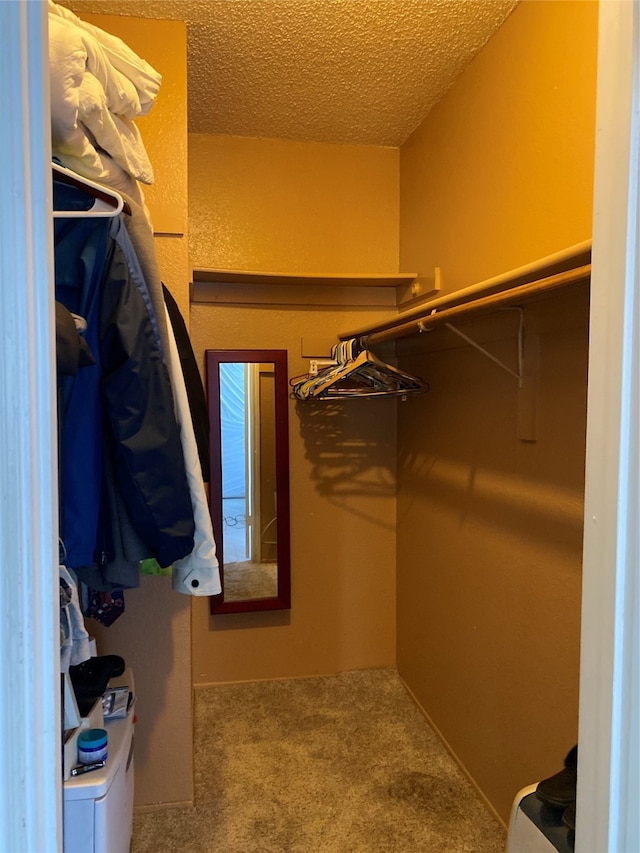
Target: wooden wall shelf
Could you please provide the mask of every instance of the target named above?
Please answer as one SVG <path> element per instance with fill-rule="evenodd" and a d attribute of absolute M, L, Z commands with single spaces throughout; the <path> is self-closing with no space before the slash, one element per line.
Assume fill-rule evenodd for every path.
<path fill-rule="evenodd" d="M 193 270 L 191 300 L 195 303 L 230 303 L 261 304 L 367 306 L 395 308 L 406 292 L 411 290 L 418 273 L 359 274 L 351 273 L 299 273 L 198 268 Z"/>
<path fill-rule="evenodd" d="M 194 283 L 216 283 L 262 285 L 300 284 L 318 286 L 334 286 L 393 287 L 409 284 L 417 277 L 417 273 L 364 274 L 312 273 L 292 273 L 261 271 L 213 269 L 194 269 L 193 274 Z"/>

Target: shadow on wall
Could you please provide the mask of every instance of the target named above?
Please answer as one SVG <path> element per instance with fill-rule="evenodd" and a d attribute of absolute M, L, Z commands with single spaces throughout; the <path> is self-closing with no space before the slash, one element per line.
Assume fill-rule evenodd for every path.
<path fill-rule="evenodd" d="M 581 548 L 583 524 L 585 376 L 580 354 L 565 372 L 545 375 L 541 384 L 545 396 L 539 402 L 538 441 L 522 442 L 516 436 L 517 389 L 509 376 L 494 371 L 493 365 L 478 360 L 474 351 L 464 350 L 429 353 L 431 392 L 414 400 L 409 415 L 399 422 L 398 473 L 402 498 L 398 508 L 400 523 L 407 517 L 447 518 L 459 534 L 479 526 L 534 542 L 544 541 L 572 553 Z M 425 357 L 411 352 L 402 367 L 419 372 Z M 492 351 L 503 355 L 494 341 Z"/>
<path fill-rule="evenodd" d="M 396 399 L 363 398 L 344 401 L 311 400 L 296 402 L 296 411 L 305 448 L 305 456 L 312 464 L 311 478 L 318 493 L 323 496 L 345 497 L 349 496 L 392 497 L 396 494 L 395 451 Z"/>
<path fill-rule="evenodd" d="M 155 782 L 148 777 L 148 770 L 153 764 L 154 737 L 161 727 L 163 717 L 172 710 L 179 718 L 190 713 L 190 691 L 185 681 L 186 692 L 180 692 L 180 683 L 183 679 L 183 674 L 174 670 L 176 660 L 185 649 L 176 649 L 176 636 L 185 642 L 184 627 L 190 623 L 191 597 L 172 592 L 170 577 L 166 576 L 141 575 L 139 588 L 126 591 L 126 609 L 122 617 L 107 628 L 91 618 L 87 620 L 87 629 L 96 639 L 99 654 L 120 654 L 132 670 L 136 686 L 136 713 L 139 720 L 136 729 L 136 761 L 144 787 L 138 789 L 136 804 L 150 803 L 158 793 Z M 142 625 L 152 626 L 158 619 L 162 620 L 165 629 L 135 631 Z M 162 766 L 168 769 L 173 758 L 170 749 Z M 190 771 L 188 767 L 182 781 L 187 787 Z M 181 750 L 181 735 L 172 747 Z"/>
<path fill-rule="evenodd" d="M 402 482 L 405 493 L 404 510 L 415 504 L 420 506 L 420 512 L 439 517 L 456 517 L 458 532 L 461 536 L 466 528 L 481 525 L 507 536 L 516 534 L 538 544 L 541 538 L 557 547 L 570 552 L 581 546 L 583 526 L 583 495 L 581 491 L 558 487 L 549 487 L 544 483 L 533 483 L 524 476 L 504 474 L 487 468 L 425 453 L 422 459 L 413 456 L 410 470 L 405 471 Z"/>

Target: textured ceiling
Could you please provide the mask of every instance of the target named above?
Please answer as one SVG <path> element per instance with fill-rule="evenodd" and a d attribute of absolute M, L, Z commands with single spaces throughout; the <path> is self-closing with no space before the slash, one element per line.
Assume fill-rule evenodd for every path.
<path fill-rule="evenodd" d="M 186 20 L 188 37 L 189 132 L 326 142 L 398 146 L 405 140 L 512 11 L 520 0 L 153 0 L 61 0 L 78 15 L 88 12 Z"/>

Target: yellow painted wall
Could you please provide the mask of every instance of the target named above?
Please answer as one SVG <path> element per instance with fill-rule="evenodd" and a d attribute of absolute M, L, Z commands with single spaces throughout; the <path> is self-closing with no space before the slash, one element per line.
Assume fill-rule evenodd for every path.
<path fill-rule="evenodd" d="M 441 268 L 444 292 L 467 286 L 590 238 L 593 182 L 597 17 L 598 4 L 593 0 L 524 0 L 401 149 L 401 268 L 427 272 L 437 265 Z"/>
<path fill-rule="evenodd" d="M 506 822 L 512 799 L 520 788 L 557 771 L 577 735 L 581 552 L 587 353 L 588 296 L 583 286 L 526 309 L 526 334 L 539 333 L 541 342 L 537 442 L 521 442 L 516 436 L 517 392 L 515 380 L 444 329 L 399 344 L 401 365 L 424 376 L 432 385 L 429 393 L 398 412 L 398 667 L 408 686 L 494 809 Z M 401 150 L 401 269 L 441 266 L 445 291 L 470 285 L 591 237 L 597 20 L 596 2 L 535 2 L 524 0 Z M 515 365 L 515 319 L 504 316 L 459 325 L 509 364 Z"/>
<path fill-rule="evenodd" d="M 126 591 L 126 613 L 106 631 L 94 622 L 91 627 L 98 637 L 100 654 L 121 654 L 134 671 L 137 697 L 135 802 L 138 807 L 160 803 L 187 803 L 193 800 L 190 621 L 191 598 L 172 592 L 170 579 L 142 576 L 140 589 Z M 139 119 L 138 123 L 155 172 L 156 184 L 143 188 L 156 233 L 156 250 L 162 279 L 172 292 L 188 323 L 190 270 L 188 261 L 187 226 L 186 29 L 184 23 L 78 13 L 82 18 L 121 38 L 137 53 L 163 75 L 163 83 L 157 100 L 148 116 Z"/>
<path fill-rule="evenodd" d="M 276 140 L 189 134 L 189 181 L 190 249 L 193 266 L 295 272 L 395 272 L 398 267 L 398 149 L 380 147 L 314 144 Z"/>
<path fill-rule="evenodd" d="M 292 611 L 210 617 L 206 600 L 193 604 L 193 671 L 195 684 L 311 675 L 395 664 L 395 402 L 386 399 L 353 403 L 289 404 L 291 509 Z M 291 271 L 389 271 L 397 268 L 398 152 L 392 149 L 325 145 L 196 135 L 189 138 L 189 190 L 191 250 L 194 266 Z M 308 371 L 308 361 L 301 359 L 301 339 L 322 337 L 333 343 L 338 330 L 363 322 L 362 310 L 309 307 L 192 305 L 191 328 L 194 348 L 201 362 L 205 348 L 287 348 L 290 377 Z M 377 309 L 363 312 L 373 320 L 384 315 Z"/>

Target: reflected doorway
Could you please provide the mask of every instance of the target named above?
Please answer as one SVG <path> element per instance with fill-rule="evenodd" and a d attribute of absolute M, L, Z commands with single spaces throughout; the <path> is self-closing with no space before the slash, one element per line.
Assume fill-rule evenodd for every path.
<path fill-rule="evenodd" d="M 222 558 L 225 574 L 225 600 L 229 602 L 277 597 L 277 536 L 274 367 L 273 363 L 228 362 L 219 365 L 220 392 L 220 414 L 222 473 Z"/>

